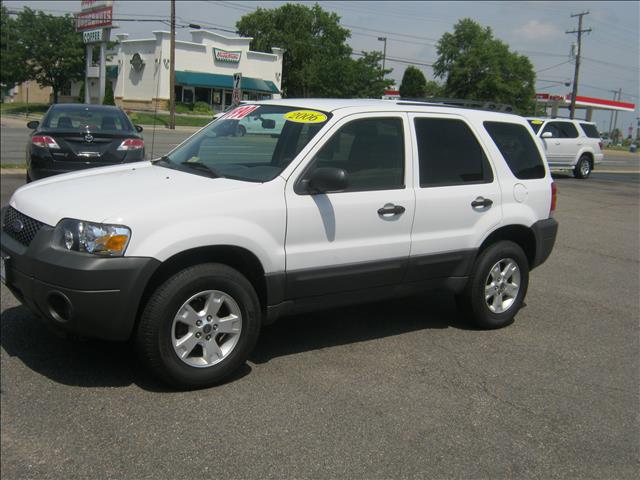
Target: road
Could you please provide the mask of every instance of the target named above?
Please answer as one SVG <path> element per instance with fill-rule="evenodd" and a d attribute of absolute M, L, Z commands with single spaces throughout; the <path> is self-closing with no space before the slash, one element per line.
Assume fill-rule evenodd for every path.
<path fill-rule="evenodd" d="M 53 335 L 2 286 L 0 334 L 1 466 L 4 478 L 257 478 L 486 478 L 533 479 L 637 478 L 639 459 L 640 342 L 639 327 L 639 192 L 636 184 L 592 179 L 585 181 L 558 177 L 560 237 L 548 262 L 532 272 L 526 306 L 510 327 L 495 331 L 476 331 L 460 318 L 449 295 L 433 294 L 364 306 L 356 306 L 285 319 L 263 330 L 257 347 L 246 366 L 231 381 L 219 387 L 191 392 L 170 392 L 147 375 L 127 345 L 65 339 Z M 2 203 L 23 178 L 2 176 Z"/>

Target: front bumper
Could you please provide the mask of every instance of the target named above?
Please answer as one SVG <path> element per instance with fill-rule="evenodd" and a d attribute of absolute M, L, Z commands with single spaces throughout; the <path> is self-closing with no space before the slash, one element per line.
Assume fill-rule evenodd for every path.
<path fill-rule="evenodd" d="M 1 249 L 5 262 L 7 287 L 19 300 L 33 312 L 58 328 L 84 336 L 112 340 L 126 340 L 131 335 L 144 289 L 160 262 L 151 258 L 133 257 L 104 258 L 88 254 L 66 251 L 52 244 L 54 227 L 45 225 L 40 228 L 30 244 L 26 246 L 9 235 L 3 227 L 1 234 Z M 1 214 L 4 219 L 4 208 Z"/>

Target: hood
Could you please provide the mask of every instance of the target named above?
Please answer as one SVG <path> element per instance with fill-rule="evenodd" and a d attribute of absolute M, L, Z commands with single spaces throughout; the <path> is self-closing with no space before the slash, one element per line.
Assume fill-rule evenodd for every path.
<path fill-rule="evenodd" d="M 16 190 L 10 201 L 11 206 L 22 213 L 48 225 L 54 226 L 63 218 L 72 218 L 96 222 L 117 223 L 119 219 L 128 218 L 142 214 L 151 206 L 155 209 L 169 208 L 177 202 L 187 202 L 195 204 L 225 191 L 254 187 L 259 184 L 221 178 L 211 178 L 153 165 L 149 162 L 139 162 L 111 167 L 97 168 L 57 176 L 28 184 Z"/>

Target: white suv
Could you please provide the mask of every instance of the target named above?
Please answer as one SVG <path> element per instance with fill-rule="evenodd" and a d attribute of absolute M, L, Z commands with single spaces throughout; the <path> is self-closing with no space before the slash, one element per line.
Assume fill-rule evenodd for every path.
<path fill-rule="evenodd" d="M 71 173 L 32 183 L 16 190 L 2 216 L 2 279 L 21 302 L 52 323 L 77 334 L 115 340 L 134 338 L 142 358 L 159 377 L 176 386 L 197 387 L 218 383 L 245 362 L 257 340 L 261 326 L 279 317 L 325 307 L 392 298 L 443 286 L 454 292 L 462 311 L 481 328 L 498 328 L 510 323 L 523 303 L 531 269 L 548 259 L 558 230 L 553 216 L 557 194 L 544 159 L 544 153 L 525 119 L 514 115 L 399 101 L 306 99 L 265 101 L 239 107 L 208 125 L 160 160 Z M 273 133 L 237 135 L 237 122 L 252 116 Z"/>
<path fill-rule="evenodd" d="M 584 121 L 554 118 L 528 118 L 529 123 L 543 143 L 551 170 L 571 170 L 576 178 L 587 179 L 595 166 L 601 162 L 604 156 L 602 152 L 603 145 L 596 124 Z"/>

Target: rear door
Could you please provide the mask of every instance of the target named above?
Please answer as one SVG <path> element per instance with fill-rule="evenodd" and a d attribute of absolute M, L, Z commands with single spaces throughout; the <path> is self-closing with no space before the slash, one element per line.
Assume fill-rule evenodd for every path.
<path fill-rule="evenodd" d="M 498 180 L 475 128 L 462 116 L 443 114 L 410 114 L 414 142 L 413 146 L 416 171 L 416 210 L 412 236 L 412 243 L 408 281 L 419 281 L 445 277 L 467 275 L 481 239 L 501 221 L 501 192 Z"/>
<path fill-rule="evenodd" d="M 289 179 L 286 188 L 287 216 L 286 248 L 287 294 L 288 298 L 299 298 L 399 284 L 404 274 L 410 250 L 410 234 L 414 211 L 414 195 L 411 186 L 410 146 L 406 113 L 354 114 L 338 122 L 326 136 L 326 141 L 313 149 L 308 158 Z M 345 191 L 323 194 L 312 194 L 300 189 L 301 183 L 317 169 L 328 167 L 343 168 L 349 176 L 349 186 Z"/>

